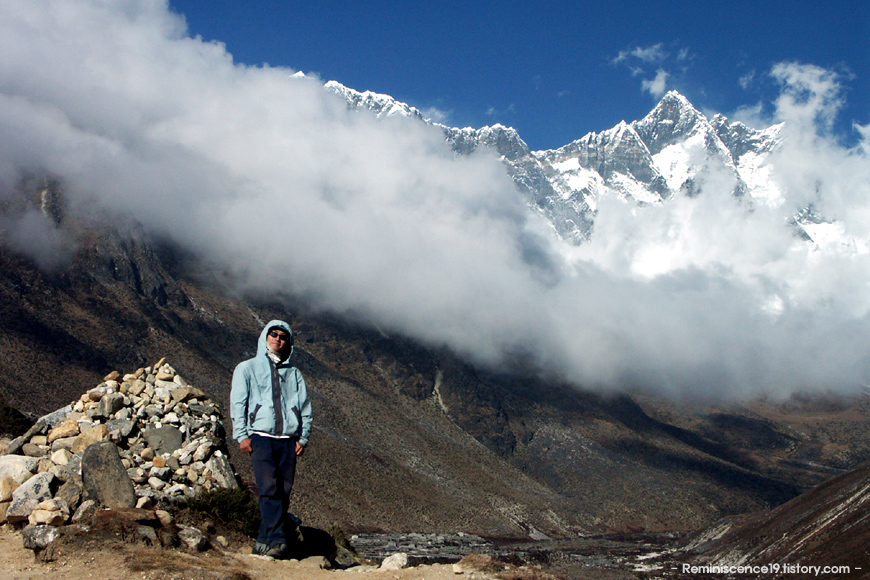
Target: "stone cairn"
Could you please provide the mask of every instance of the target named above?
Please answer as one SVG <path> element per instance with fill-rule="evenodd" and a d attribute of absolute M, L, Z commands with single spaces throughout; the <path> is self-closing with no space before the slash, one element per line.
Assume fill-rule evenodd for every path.
<path fill-rule="evenodd" d="M 224 445 L 225 433 L 219 410 L 204 392 L 186 382 L 163 358 L 156 364 L 123 376 L 116 371 L 107 375 L 102 383 L 83 394 L 79 400 L 40 419 L 28 432 L 12 441 L 0 459 L 0 523 L 29 524 L 28 528 L 48 528 L 95 521 L 101 508 L 151 510 L 184 505 L 191 498 L 212 490 L 239 488 Z M 164 520 L 168 512 L 159 509 L 155 512 Z"/>

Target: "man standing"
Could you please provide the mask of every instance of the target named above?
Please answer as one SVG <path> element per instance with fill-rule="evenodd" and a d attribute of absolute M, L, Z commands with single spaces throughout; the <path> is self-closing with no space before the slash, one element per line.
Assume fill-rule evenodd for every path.
<path fill-rule="evenodd" d="M 258 342 L 257 356 L 242 362 L 235 369 L 232 380 L 231 399 L 231 415 L 233 426 L 233 437 L 239 444 L 241 451 L 250 454 L 253 469 L 259 493 L 261 523 L 254 553 L 280 558 L 287 554 L 287 529 L 293 526 L 288 514 L 289 498 L 294 480 L 297 456 L 302 456 L 309 438 L 312 421 L 311 406 L 304 380 L 300 371 L 289 362 L 293 349 L 293 336 L 291 328 L 285 321 L 273 320 L 264 327 Z"/>

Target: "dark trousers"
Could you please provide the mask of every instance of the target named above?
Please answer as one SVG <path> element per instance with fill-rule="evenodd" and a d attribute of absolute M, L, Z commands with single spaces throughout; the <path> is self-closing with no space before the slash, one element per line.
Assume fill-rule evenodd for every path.
<path fill-rule="evenodd" d="M 277 439 L 254 434 L 251 438 L 252 447 L 251 460 L 259 494 L 259 502 L 261 517 L 261 523 L 257 540 L 269 546 L 287 542 L 286 528 L 290 494 L 294 483 L 296 463 L 296 442 L 295 438 Z"/>

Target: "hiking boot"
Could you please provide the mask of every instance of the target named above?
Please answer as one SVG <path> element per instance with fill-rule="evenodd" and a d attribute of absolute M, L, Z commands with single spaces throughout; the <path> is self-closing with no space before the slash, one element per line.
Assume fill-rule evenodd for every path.
<path fill-rule="evenodd" d="M 287 552 L 287 544 L 282 542 L 272 545 L 265 554 L 276 559 L 281 559 L 285 557 Z"/>
<path fill-rule="evenodd" d="M 269 547 L 267 544 L 257 541 L 252 551 L 253 555 L 268 555 Z"/>

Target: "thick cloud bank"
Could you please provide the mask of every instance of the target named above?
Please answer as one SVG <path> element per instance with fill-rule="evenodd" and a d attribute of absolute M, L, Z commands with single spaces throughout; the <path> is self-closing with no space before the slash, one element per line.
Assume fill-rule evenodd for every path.
<path fill-rule="evenodd" d="M 839 103 L 838 78 L 814 67 L 783 63 L 772 72 L 784 88 L 776 110 L 786 125 L 786 145 L 769 168 L 777 177 L 777 191 L 764 199 L 738 201 L 711 183 L 699 197 L 676 199 L 660 207 L 637 208 L 610 196 L 602 200 L 592 242 L 569 251 L 524 204 L 494 154 L 453 157 L 440 131 L 408 119 L 385 119 L 350 110 L 316 79 L 293 76 L 294 70 L 237 66 L 221 45 L 188 37 L 183 20 L 158 0 L 4 0 L 0 5 L 0 197 L 14 190 L 24 173 L 61 175 L 72 204 L 92 203 L 132 214 L 147 227 L 219 262 L 250 289 L 291 291 L 326 309 L 359 315 L 387 330 L 400 331 L 496 365 L 518 355 L 566 379 L 599 388 L 651 388 L 661 392 L 743 396 L 823 389 L 857 390 L 869 379 L 870 173 L 865 142 L 847 150 L 824 136 Z M 810 202 L 831 224 L 820 224 L 814 243 L 795 238 L 786 220 Z M 14 240 L 27 245 L 26 223 L 19 222 Z"/>

